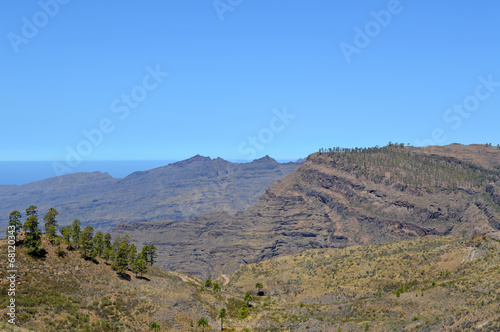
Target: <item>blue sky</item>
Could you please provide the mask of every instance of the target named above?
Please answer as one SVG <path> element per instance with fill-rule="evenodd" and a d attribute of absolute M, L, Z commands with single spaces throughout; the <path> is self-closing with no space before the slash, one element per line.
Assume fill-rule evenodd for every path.
<path fill-rule="evenodd" d="M 340 146 L 346 147 L 384 145 L 391 141 L 418 145 L 460 143 L 500 143 L 498 125 L 500 118 L 500 26 L 498 22 L 500 3 L 492 1 L 474 2 L 470 1 L 436 2 L 417 0 L 354 2 L 317 0 L 312 2 L 212 0 L 136 1 L 7 1 L 0 3 L 0 111 L 0 161 L 62 160 L 62 167 L 72 168 L 84 160 L 181 160 L 197 154 L 234 160 L 247 160 L 268 155 L 280 160 L 304 157 L 321 147 Z"/>

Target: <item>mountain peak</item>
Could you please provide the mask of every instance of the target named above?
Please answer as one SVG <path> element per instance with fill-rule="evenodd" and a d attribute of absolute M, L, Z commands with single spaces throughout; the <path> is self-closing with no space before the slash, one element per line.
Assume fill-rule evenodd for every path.
<path fill-rule="evenodd" d="M 195 164 L 200 164 L 206 162 L 210 162 L 213 160 L 209 157 L 205 157 L 198 154 L 188 159 L 180 161 L 170 164 L 170 166 L 179 167 L 184 167 L 188 165 Z"/>
<path fill-rule="evenodd" d="M 184 161 L 195 162 L 206 161 L 210 161 L 213 160 L 209 157 L 206 157 L 202 156 L 199 154 L 198 154 Z"/>
<path fill-rule="evenodd" d="M 274 159 L 272 158 L 268 155 L 264 156 L 264 157 L 254 160 L 254 162 L 262 162 L 271 163 L 275 164 L 274 163 L 278 164 L 278 162 Z"/>

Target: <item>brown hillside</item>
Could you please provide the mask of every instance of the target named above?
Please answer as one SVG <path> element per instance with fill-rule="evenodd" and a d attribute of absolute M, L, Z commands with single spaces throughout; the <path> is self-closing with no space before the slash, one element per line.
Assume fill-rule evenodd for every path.
<path fill-rule="evenodd" d="M 240 322 L 239 326 L 250 326 L 253 331 L 364 331 L 367 324 L 370 331 L 500 331 L 500 299 L 499 286 L 500 242 L 491 239 L 480 237 L 427 236 L 405 241 L 378 245 L 355 246 L 343 249 L 316 249 L 289 256 L 283 256 L 243 267 L 231 276 L 229 291 L 242 294 L 249 290 L 254 296 L 255 302 L 249 317 Z M 255 286 L 257 281 L 263 284 L 263 296 L 258 296 Z"/>
<path fill-rule="evenodd" d="M 206 288 L 201 281 L 189 275 L 177 272 L 169 272 L 150 267 L 143 278 L 137 278 L 129 271 L 123 279 L 100 258 L 95 262 L 82 259 L 78 252 L 65 250 L 66 257 L 56 255 L 56 247 L 43 238 L 42 245 L 48 253 L 42 260 L 27 256 L 24 246 L 18 246 L 16 252 L 17 269 L 16 302 L 18 331 L 150 331 L 149 324 L 156 321 L 161 325 L 160 331 L 202 331 L 195 326 L 199 318 L 206 317 L 210 326 L 205 331 L 220 330 L 217 314 L 220 308 L 227 308 L 224 330 L 235 332 L 262 331 L 347 331 L 363 331 L 368 324 L 370 331 L 467 331 L 472 330 L 497 331 L 500 327 L 500 297 L 499 288 L 500 242 L 484 237 L 427 236 L 394 243 L 350 247 L 342 249 L 315 249 L 292 255 L 286 255 L 244 266 L 231 275 L 216 278 L 222 289 Z M 0 262 L 7 261 L 7 242 L 0 240 Z M 2 331 L 14 331 L 6 322 L 5 309 L 0 309 Z M 1 307 L 6 308 L 8 296 L 2 296 L 0 300 Z M 2 282 L 0 290 L 6 295 L 8 285 Z M 0 270 L 5 273 L 6 265 L 1 262 Z M 247 291 L 253 298 L 244 300 Z M 256 289 L 256 283 L 261 283 L 262 289 Z"/>
<path fill-rule="evenodd" d="M 386 147 L 347 152 L 311 154 L 306 162 L 284 179 L 271 185 L 252 208 L 232 216 L 223 212 L 200 216 L 188 221 L 170 221 L 117 226 L 114 230 L 115 235 L 130 234 L 140 247 L 144 243 L 154 243 L 159 249 L 159 264 L 170 270 L 179 270 L 203 277 L 233 272 L 240 266 L 277 256 L 294 253 L 314 248 L 341 248 L 354 245 L 392 242 L 427 235 L 486 235 L 500 240 L 500 198 L 499 175 L 500 151 L 497 147 L 455 145 L 443 147 L 416 148 L 391 145 Z"/>
<path fill-rule="evenodd" d="M 34 331 L 148 331 L 150 322 L 158 322 L 164 331 L 189 331 L 191 321 L 195 322 L 201 317 L 207 317 L 211 326 L 217 326 L 216 317 L 217 311 L 226 304 L 224 295 L 205 288 L 200 281 L 193 277 L 176 272 L 168 272 L 148 265 L 148 272 L 138 278 L 130 270 L 121 278 L 102 258 L 96 261 L 84 260 L 78 252 L 67 250 L 65 245 L 61 245 L 66 255 L 60 258 L 56 253 L 56 246 L 49 243 L 44 236 L 41 246 L 48 252 L 44 259 L 36 259 L 28 256 L 26 248 L 18 244 L 16 252 L 17 280 L 15 299 L 16 303 L 16 325 Z M 3 278 L 0 288 L 2 292 L 0 314 L 1 318 L 0 330 L 9 332 L 11 325 L 7 323 L 6 308 L 10 298 L 7 294 L 8 285 Z M 0 240 L 0 271 L 6 276 L 7 264 L 7 240 Z"/>

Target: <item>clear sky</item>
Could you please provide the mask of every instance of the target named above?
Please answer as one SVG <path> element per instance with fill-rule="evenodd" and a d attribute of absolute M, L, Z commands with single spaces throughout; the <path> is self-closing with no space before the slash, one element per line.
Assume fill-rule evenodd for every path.
<path fill-rule="evenodd" d="M 62 160 L 64 167 L 71 167 L 84 160 L 181 160 L 197 154 L 234 160 L 246 160 L 269 155 L 280 160 L 304 157 L 321 147 L 340 146 L 346 147 L 384 145 L 391 141 L 418 145 L 460 143 L 500 143 L 500 23 L 500 1 L 426 1 L 422 0 L 380 1 L 188 0 L 110 1 L 54 0 L 28 1 L 5 0 L 0 3 L 0 160 Z"/>

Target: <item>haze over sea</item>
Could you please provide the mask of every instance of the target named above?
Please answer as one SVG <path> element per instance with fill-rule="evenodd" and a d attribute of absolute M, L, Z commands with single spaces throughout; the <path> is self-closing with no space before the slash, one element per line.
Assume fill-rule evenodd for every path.
<path fill-rule="evenodd" d="M 57 176 L 52 166 L 53 161 L 2 161 L 0 164 L 0 185 L 20 185 L 49 178 Z M 170 160 L 159 160 L 155 161 L 149 160 L 135 160 L 133 161 L 84 161 L 77 167 L 73 169 L 73 172 L 93 172 L 98 171 L 107 173 L 114 177 L 122 178 L 136 171 L 142 171 L 163 166 L 176 161 Z"/>

